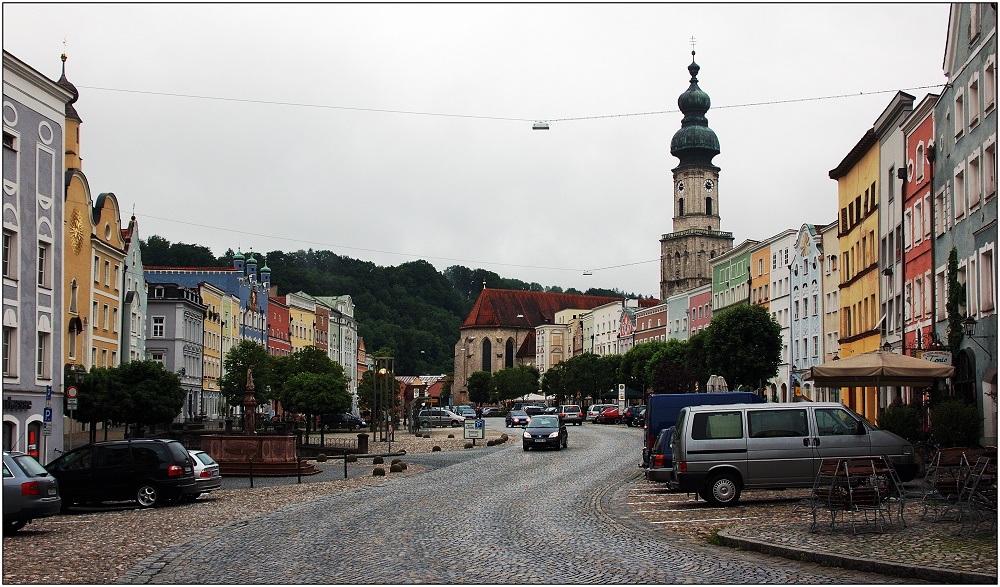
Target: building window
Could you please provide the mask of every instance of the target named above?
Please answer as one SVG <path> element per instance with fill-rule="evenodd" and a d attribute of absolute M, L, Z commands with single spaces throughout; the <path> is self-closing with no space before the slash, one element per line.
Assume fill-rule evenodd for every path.
<path fill-rule="evenodd" d="M 108 350 L 106 349 L 101 349 L 101 366 L 103 367 L 107 367 L 109 366 L 108 359 Z"/>
<path fill-rule="evenodd" d="M 50 253 L 50 243 L 40 242 L 38 248 L 38 264 L 37 285 L 41 287 L 48 288 L 52 287 L 51 275 L 52 271 L 51 267 L 52 261 Z"/>
<path fill-rule="evenodd" d="M 161 316 L 152 316 L 152 337 L 157 338 L 163 338 L 165 335 L 165 317 Z"/>
<path fill-rule="evenodd" d="M 986 64 L 984 70 L 983 88 L 984 92 L 983 109 L 984 113 L 988 113 L 991 109 L 995 107 L 996 95 L 996 75 L 995 56 L 991 55 Z"/>
<path fill-rule="evenodd" d="M 94 274 L 93 278 L 95 283 L 98 283 L 100 280 L 100 257 L 97 255 L 95 255 L 94 258 L 93 274 Z"/>
<path fill-rule="evenodd" d="M 917 182 L 923 181 L 925 170 L 925 162 L 924 145 L 922 141 L 917 145 L 915 157 L 916 177 Z"/>
<path fill-rule="evenodd" d="M 116 263 L 114 269 L 114 289 L 119 291 L 120 277 L 120 272 L 121 268 L 119 264 Z"/>
<path fill-rule="evenodd" d="M 2 361 L 3 375 L 9 377 L 16 376 L 16 371 L 17 359 L 16 354 L 17 350 L 16 339 L 16 329 L 5 325 L 3 326 L 2 343 Z"/>
<path fill-rule="evenodd" d="M 954 135 L 956 140 L 962 136 L 964 132 L 965 116 L 965 105 L 964 88 L 959 87 L 957 91 L 954 101 L 955 118 L 954 121 Z"/>
<path fill-rule="evenodd" d="M 968 89 L 968 105 L 969 127 L 971 129 L 978 125 L 980 112 L 979 87 L 979 73 L 976 72 L 972 74 Z"/>
<path fill-rule="evenodd" d="M 4 278 L 17 279 L 17 261 L 16 238 L 16 233 L 3 229 L 2 254 L 2 269 Z"/>
<path fill-rule="evenodd" d="M 956 221 L 964 216 L 966 196 L 966 179 L 964 166 L 960 166 L 955 169 L 954 180 L 954 192 L 953 197 L 954 213 L 954 217 Z"/>
<path fill-rule="evenodd" d="M 995 294 L 996 272 L 993 249 L 990 248 L 980 253 L 980 261 L 979 266 L 980 276 L 979 280 L 980 290 L 980 310 L 985 313 L 993 311 L 996 305 Z"/>
<path fill-rule="evenodd" d="M 69 310 L 71 312 L 69 313 L 78 314 L 78 284 L 75 278 L 71 281 L 70 304 Z"/>
<path fill-rule="evenodd" d="M 104 285 L 106 286 L 110 285 L 111 270 L 110 267 L 110 261 L 106 260 L 104 262 Z"/>
<path fill-rule="evenodd" d="M 979 205 L 982 191 L 980 156 L 978 149 L 970 158 L 968 165 L 967 192 L 968 192 L 968 209 L 971 211 Z"/>
<path fill-rule="evenodd" d="M 995 196 L 997 191 L 997 182 L 996 177 L 997 161 L 995 134 L 984 146 L 983 151 L 984 152 L 983 195 L 988 199 Z"/>
<path fill-rule="evenodd" d="M 36 376 L 41 379 L 49 379 L 51 374 L 51 337 L 50 333 L 44 332 L 38 332 L 37 343 L 36 370 Z"/>
<path fill-rule="evenodd" d="M 119 331 L 118 322 L 119 324 L 119 310 L 116 306 L 112 311 L 112 331 L 116 333 Z"/>

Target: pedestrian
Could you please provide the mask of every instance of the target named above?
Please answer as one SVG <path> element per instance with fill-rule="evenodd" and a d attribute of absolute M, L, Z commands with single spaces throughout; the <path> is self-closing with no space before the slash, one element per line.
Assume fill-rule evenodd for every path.
<path fill-rule="evenodd" d="M 483 414 L 483 410 L 481 406 L 477 408 L 476 409 L 476 419 L 481 419 Z"/>

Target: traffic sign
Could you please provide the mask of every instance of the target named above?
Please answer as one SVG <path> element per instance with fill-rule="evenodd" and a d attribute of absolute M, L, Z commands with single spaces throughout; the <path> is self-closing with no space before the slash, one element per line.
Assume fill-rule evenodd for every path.
<path fill-rule="evenodd" d="M 51 400 L 52 394 L 52 386 L 47 384 L 46 389 L 46 399 L 47 401 Z"/>
<path fill-rule="evenodd" d="M 78 399 L 76 398 L 68 398 L 67 401 L 67 409 L 69 410 L 73 410 L 77 409 L 78 405 Z"/>
<path fill-rule="evenodd" d="M 68 386 L 66 389 L 65 394 L 67 398 L 78 398 L 78 388 L 74 386 Z"/>
<path fill-rule="evenodd" d="M 53 414 L 52 409 L 53 408 L 47 407 L 43 409 L 43 422 L 52 422 L 52 418 Z"/>

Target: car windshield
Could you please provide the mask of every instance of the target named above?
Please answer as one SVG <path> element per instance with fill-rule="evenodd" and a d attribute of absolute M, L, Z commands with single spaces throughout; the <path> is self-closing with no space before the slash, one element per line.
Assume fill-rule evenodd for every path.
<path fill-rule="evenodd" d="M 211 456 L 204 452 L 198 452 L 193 455 L 204 464 L 207 465 L 212 465 L 217 463 Z"/>
<path fill-rule="evenodd" d="M 547 416 L 537 416 L 532 419 L 528 425 L 528 427 L 535 428 L 553 428 L 558 427 L 558 418 Z"/>

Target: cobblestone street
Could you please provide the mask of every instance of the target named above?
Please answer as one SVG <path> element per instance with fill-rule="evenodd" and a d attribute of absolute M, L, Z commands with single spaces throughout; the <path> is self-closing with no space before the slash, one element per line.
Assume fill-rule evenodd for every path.
<path fill-rule="evenodd" d="M 407 456 L 407 462 L 426 467 L 425 471 L 314 499 L 218 527 L 157 551 L 124 573 L 118 582 L 168 584 L 259 583 L 443 583 L 447 584 L 692 583 L 872 583 L 905 582 L 894 578 L 738 551 L 655 530 L 646 522 L 632 518 L 620 494 L 623 486 L 636 481 L 640 431 L 616 426 L 571 426 L 568 450 L 523 452 L 515 429 L 512 442 L 480 452 L 433 453 Z"/>

